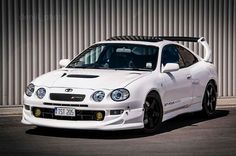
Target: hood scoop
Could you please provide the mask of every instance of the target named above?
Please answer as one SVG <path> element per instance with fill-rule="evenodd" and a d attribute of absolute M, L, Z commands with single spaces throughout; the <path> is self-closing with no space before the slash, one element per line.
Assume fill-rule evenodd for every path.
<path fill-rule="evenodd" d="M 96 75 L 88 75 L 74 74 L 69 74 L 71 75 L 67 75 L 67 77 L 74 78 L 96 78 L 100 76 Z"/>

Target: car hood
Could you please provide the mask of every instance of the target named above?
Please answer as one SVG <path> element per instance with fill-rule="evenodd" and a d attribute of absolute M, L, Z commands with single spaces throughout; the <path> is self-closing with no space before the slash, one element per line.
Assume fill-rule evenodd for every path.
<path fill-rule="evenodd" d="M 51 88 L 57 87 L 60 88 L 76 88 L 97 89 L 112 89 L 121 88 L 126 86 L 136 80 L 142 77 L 150 74 L 152 72 L 146 71 L 135 71 L 115 70 L 93 69 L 58 69 L 60 70 L 53 71 L 43 75 L 35 79 L 33 82 L 36 86 L 43 86 Z"/>

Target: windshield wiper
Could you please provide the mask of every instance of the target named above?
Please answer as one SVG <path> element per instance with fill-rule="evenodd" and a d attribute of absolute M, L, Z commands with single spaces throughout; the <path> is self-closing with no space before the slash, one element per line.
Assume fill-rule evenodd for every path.
<path fill-rule="evenodd" d="M 88 69 L 111 69 L 106 67 L 92 66 L 81 66 L 73 67 L 69 66 L 69 68 L 75 68 Z"/>
<path fill-rule="evenodd" d="M 68 66 L 68 68 L 84 68 L 82 69 L 87 68 L 89 67 L 83 66 L 73 66 L 75 67 L 71 66 Z"/>
<path fill-rule="evenodd" d="M 100 69 L 115 70 L 125 70 L 140 71 L 152 71 L 152 69 L 138 68 L 111 68 L 107 67 L 95 66 L 79 66 L 75 67 L 69 66 L 69 68 L 74 68 L 89 69 Z"/>
<path fill-rule="evenodd" d="M 114 68 L 112 69 L 119 70 L 129 70 L 142 71 L 151 71 L 152 69 L 138 68 Z"/>

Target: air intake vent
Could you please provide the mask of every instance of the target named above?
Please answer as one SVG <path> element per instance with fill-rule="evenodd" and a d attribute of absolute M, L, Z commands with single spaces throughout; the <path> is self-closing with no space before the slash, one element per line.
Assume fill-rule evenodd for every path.
<path fill-rule="evenodd" d="M 96 78 L 100 76 L 95 75 L 81 75 L 73 74 L 69 74 L 71 75 L 67 75 L 67 77 L 76 78 Z"/>
<path fill-rule="evenodd" d="M 45 105 L 58 106 L 67 106 L 80 107 L 88 107 L 88 105 L 84 104 L 68 104 L 54 103 L 42 103 Z"/>
<path fill-rule="evenodd" d="M 85 95 L 79 94 L 64 94 L 56 93 L 52 93 L 50 94 L 50 98 L 51 100 L 64 101 L 83 101 L 85 97 Z"/>
<path fill-rule="evenodd" d="M 54 113 L 55 110 L 51 108 L 43 108 L 33 107 L 32 110 L 33 115 L 35 115 L 35 113 L 36 109 L 40 109 L 41 111 L 41 112 L 40 116 L 37 116 L 37 118 L 55 119 L 60 120 L 72 120 L 77 121 L 75 120 L 88 121 L 98 121 L 96 115 L 98 112 L 102 113 L 102 117 L 99 121 L 105 120 L 104 119 L 105 115 L 105 111 L 101 110 L 75 110 L 75 117 L 60 116 L 56 116 Z"/>

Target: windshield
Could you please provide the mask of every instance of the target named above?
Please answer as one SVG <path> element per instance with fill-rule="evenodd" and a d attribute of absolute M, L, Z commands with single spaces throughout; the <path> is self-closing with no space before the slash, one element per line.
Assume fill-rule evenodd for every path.
<path fill-rule="evenodd" d="M 86 50 L 80 55 L 73 60 L 67 67 L 68 68 L 79 68 L 100 69 L 107 69 L 128 70 L 153 70 L 156 68 L 158 53 L 158 48 L 153 46 L 138 45 L 132 44 L 100 44 L 91 47 Z"/>

